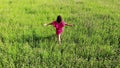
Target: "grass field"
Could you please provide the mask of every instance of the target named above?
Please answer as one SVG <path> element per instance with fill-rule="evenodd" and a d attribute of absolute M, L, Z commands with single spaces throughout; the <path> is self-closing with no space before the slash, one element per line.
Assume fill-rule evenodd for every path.
<path fill-rule="evenodd" d="M 0 0 L 0 68 L 120 68 L 120 0 Z M 72 24 L 76 24 L 75 25 L 74 27 L 65 27 L 65 31 L 62 35 L 62 43 L 60 46 L 57 42 L 57 41 L 54 28 L 52 26 L 44 27 L 43 24 L 45 23 L 49 23 L 56 19 L 57 15 L 61 15 L 66 23 Z"/>

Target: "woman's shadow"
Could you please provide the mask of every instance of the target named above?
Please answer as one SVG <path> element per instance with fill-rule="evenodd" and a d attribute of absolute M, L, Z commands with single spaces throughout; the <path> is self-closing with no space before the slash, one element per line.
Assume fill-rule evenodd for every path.
<path fill-rule="evenodd" d="M 40 41 L 45 42 L 46 40 L 50 41 L 55 40 L 55 36 L 57 35 L 54 34 L 49 36 L 43 37 L 39 37 L 34 40 L 36 41 Z"/>
<path fill-rule="evenodd" d="M 24 44 L 26 42 L 32 46 L 32 47 L 36 47 L 36 46 L 40 45 L 40 43 L 46 42 L 50 42 L 56 39 L 55 38 L 56 35 L 54 34 L 44 37 L 39 35 L 34 31 L 33 30 L 32 35 L 23 35 L 22 37 Z"/>

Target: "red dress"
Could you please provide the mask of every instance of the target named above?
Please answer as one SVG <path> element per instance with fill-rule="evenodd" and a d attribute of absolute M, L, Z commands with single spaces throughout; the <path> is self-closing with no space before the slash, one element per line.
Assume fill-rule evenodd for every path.
<path fill-rule="evenodd" d="M 52 24 L 56 29 L 56 33 L 57 35 L 61 34 L 64 30 L 65 22 L 63 21 L 62 20 L 59 24 L 57 21 L 53 21 Z"/>

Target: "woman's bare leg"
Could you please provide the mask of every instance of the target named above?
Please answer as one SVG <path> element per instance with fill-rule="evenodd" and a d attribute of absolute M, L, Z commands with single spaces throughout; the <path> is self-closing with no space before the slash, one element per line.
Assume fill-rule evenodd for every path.
<path fill-rule="evenodd" d="M 57 39 L 59 44 L 61 44 L 61 34 L 59 34 L 58 36 L 57 34 Z"/>

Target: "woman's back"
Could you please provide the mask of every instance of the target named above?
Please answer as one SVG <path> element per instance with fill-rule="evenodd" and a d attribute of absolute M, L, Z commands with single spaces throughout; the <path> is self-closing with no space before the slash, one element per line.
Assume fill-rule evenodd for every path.
<path fill-rule="evenodd" d="M 63 21 L 62 20 L 59 24 L 57 21 L 53 21 L 52 24 L 56 29 L 63 29 L 64 25 L 65 27 L 65 22 Z"/>

